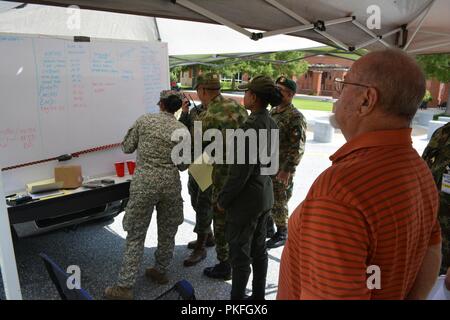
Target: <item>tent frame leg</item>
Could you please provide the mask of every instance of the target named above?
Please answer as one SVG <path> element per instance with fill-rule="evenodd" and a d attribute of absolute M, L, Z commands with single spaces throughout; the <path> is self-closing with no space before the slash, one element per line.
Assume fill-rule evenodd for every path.
<path fill-rule="evenodd" d="M 10 223 L 5 201 L 5 196 L 3 186 L 2 178 L 0 175 L 0 264 L 4 287 L 7 299 L 14 300 L 22 300 L 22 297 L 18 273 L 10 227 Z"/>

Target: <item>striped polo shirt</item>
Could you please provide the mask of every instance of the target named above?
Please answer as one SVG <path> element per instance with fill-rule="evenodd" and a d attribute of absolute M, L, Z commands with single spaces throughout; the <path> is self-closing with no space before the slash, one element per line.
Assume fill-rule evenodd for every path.
<path fill-rule="evenodd" d="M 330 158 L 333 164 L 316 179 L 303 202 L 298 206 L 289 219 L 289 236 L 282 255 L 279 278 L 278 299 L 404 299 L 411 290 L 428 247 L 441 242 L 440 226 L 437 221 L 438 193 L 431 174 L 426 164 L 412 147 L 411 128 L 398 130 L 376 131 L 359 135 L 344 145 Z M 367 283 L 376 284 L 371 276 L 379 266 L 380 288 L 369 289 Z"/>

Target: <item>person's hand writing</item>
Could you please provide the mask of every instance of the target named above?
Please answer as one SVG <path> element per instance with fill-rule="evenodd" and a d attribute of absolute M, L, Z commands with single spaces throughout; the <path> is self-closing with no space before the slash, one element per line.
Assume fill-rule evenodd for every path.
<path fill-rule="evenodd" d="M 188 113 L 189 111 L 189 102 L 188 100 L 184 100 L 182 103 L 182 112 L 184 113 Z"/>

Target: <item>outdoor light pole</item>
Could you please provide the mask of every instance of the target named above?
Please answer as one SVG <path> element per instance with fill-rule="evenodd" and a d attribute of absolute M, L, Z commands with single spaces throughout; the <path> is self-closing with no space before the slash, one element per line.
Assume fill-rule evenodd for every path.
<path fill-rule="evenodd" d="M 3 188 L 3 182 L 0 174 L 0 264 L 6 297 L 8 300 L 22 300 L 22 297 L 19 280 L 14 250 L 10 227 L 10 223 L 5 201 L 5 196 Z"/>

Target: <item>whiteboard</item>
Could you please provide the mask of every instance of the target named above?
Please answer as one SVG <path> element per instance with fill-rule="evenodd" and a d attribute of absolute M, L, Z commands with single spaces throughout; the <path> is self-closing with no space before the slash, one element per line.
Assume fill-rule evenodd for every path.
<path fill-rule="evenodd" d="M 159 91 L 169 88 L 168 48 L 166 43 L 152 42 L 117 41 L 92 39 L 88 42 L 75 42 L 71 39 L 64 39 L 0 34 L 0 167 L 2 168 L 59 156 L 101 146 L 121 142 L 128 129 L 138 117 L 147 112 L 158 112 Z M 9 189 L 7 182 L 4 189 Z"/>

